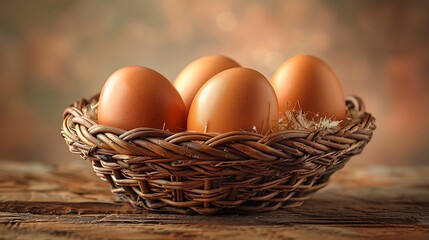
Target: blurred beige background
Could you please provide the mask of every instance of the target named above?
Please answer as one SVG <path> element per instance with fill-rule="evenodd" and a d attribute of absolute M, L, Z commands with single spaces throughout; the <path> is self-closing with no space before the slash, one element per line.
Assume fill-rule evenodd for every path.
<path fill-rule="evenodd" d="M 351 164 L 429 164 L 429 1 L 333 1 L 96 1 L 62 1 L 50 0 L 26 1 L 1 1 L 0 19 L 0 159 L 11 161 L 46 161 L 50 162 L 75 161 L 79 158 L 69 153 L 60 133 L 63 109 L 81 97 L 88 97 L 98 92 L 109 75 L 118 68 L 127 65 L 141 65 L 153 68 L 172 80 L 181 69 L 193 60 L 206 54 L 225 54 L 235 59 L 243 65 L 257 69 L 270 78 L 276 68 L 286 59 L 296 54 L 307 53 L 322 57 L 336 72 L 347 94 L 357 94 L 364 98 L 368 110 L 376 116 L 378 128 L 372 141 L 361 155 L 353 159 Z"/>

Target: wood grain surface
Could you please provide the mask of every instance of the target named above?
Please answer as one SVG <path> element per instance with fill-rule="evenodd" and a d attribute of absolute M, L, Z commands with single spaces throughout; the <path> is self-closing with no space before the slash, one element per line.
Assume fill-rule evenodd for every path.
<path fill-rule="evenodd" d="M 135 209 L 127 203 L 119 201 L 110 193 L 108 185 L 100 181 L 93 172 L 88 162 L 75 160 L 65 165 L 50 165 L 42 163 L 30 163 L 1 160 L 0 165 L 0 239 L 230 239 L 411 239 L 429 239 L 429 183 L 427 179 L 429 167 L 393 167 L 389 168 L 381 166 L 361 167 L 347 167 L 336 174 L 327 188 L 323 189 L 301 207 L 262 214 L 210 216 L 162 214 Z"/>

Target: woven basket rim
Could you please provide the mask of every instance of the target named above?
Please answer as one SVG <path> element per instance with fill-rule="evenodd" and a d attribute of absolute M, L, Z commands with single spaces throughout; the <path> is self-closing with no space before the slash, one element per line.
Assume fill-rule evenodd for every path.
<path fill-rule="evenodd" d="M 144 130 L 153 133 L 152 137 L 160 137 L 169 140 L 185 135 L 191 135 L 208 137 L 212 138 L 205 144 L 210 144 L 218 139 L 230 136 L 239 135 L 244 135 L 262 137 L 266 139 L 270 136 L 280 135 L 287 133 L 293 134 L 317 132 L 322 131 L 329 131 L 333 134 L 332 130 L 320 129 L 313 131 L 298 129 L 290 129 L 282 131 L 278 131 L 274 132 L 270 131 L 265 134 L 247 131 L 234 131 L 223 133 L 211 132 L 205 133 L 185 130 L 180 132 L 174 133 L 167 130 L 148 127 L 140 127 L 128 130 L 123 129 L 100 124 L 95 120 L 90 118 L 83 113 L 82 109 L 93 101 L 98 101 L 99 93 L 98 93 L 89 98 L 82 98 L 77 101 L 65 109 L 63 113 L 63 121 L 70 115 L 84 119 L 85 120 L 80 123 L 86 126 L 91 126 L 93 131 L 97 131 L 102 132 L 103 130 L 122 137 L 132 134 L 132 133 Z M 334 132 L 342 131 L 345 129 L 351 128 L 350 126 L 360 125 L 366 120 L 370 119 L 372 123 L 375 122 L 375 118 L 370 113 L 366 112 L 364 100 L 358 96 L 354 95 L 346 96 L 346 103 L 347 111 L 354 108 L 359 114 L 359 120 L 352 121 L 346 120 L 347 125 L 342 125 L 342 128 L 337 128 Z M 61 130 L 64 130 L 64 123 Z M 372 130 L 375 130 L 375 126 Z M 150 134 L 146 135 L 150 137 Z"/>

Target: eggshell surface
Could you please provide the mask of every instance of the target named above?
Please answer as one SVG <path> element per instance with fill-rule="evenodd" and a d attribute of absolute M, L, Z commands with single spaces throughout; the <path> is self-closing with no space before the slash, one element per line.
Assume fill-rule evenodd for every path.
<path fill-rule="evenodd" d="M 311 119 L 313 118 L 326 117 L 335 120 L 344 120 L 346 117 L 346 112 L 345 99 L 342 87 L 335 74 L 332 70 L 325 62 L 318 58 L 310 55 L 298 55 L 291 58 L 281 65 L 272 77 L 271 82 L 278 98 L 280 113 L 282 114 L 291 109 L 300 109 L 307 114 L 307 118 Z"/>
<path fill-rule="evenodd" d="M 188 111 L 193 99 L 200 88 L 212 77 L 218 73 L 229 68 L 240 67 L 240 64 L 228 57 L 220 55 L 210 55 L 208 56 L 202 57 L 194 61 L 185 67 L 179 74 L 176 78 L 173 83 L 176 88 L 184 101 L 185 105 Z"/>
<path fill-rule="evenodd" d="M 146 127 L 169 130 L 172 132 L 178 132 L 186 129 L 186 108 L 179 94 L 172 84 L 163 76 L 159 73 L 149 68 L 138 66 L 130 66 L 119 69 L 108 78 L 103 87 L 99 97 L 98 114 L 98 120 L 100 124 L 129 130 L 140 127 Z"/>
<path fill-rule="evenodd" d="M 191 131 L 223 133 L 233 131 L 252 131 L 256 130 L 259 133 L 265 133 L 273 128 L 278 120 L 278 102 L 274 91 L 269 81 L 260 73 L 252 69 L 241 67 L 224 70 L 217 74 L 204 84 L 197 93 L 191 105 L 188 115 L 187 129 Z"/>

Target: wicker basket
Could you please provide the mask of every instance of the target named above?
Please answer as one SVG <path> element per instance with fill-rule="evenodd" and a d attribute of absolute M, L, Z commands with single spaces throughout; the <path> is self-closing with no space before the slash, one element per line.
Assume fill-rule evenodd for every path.
<path fill-rule="evenodd" d="M 173 212 L 185 214 L 197 213 L 202 214 L 214 214 L 227 211 L 240 212 L 262 212 L 299 206 L 318 190 L 326 186 L 331 175 L 344 166 L 351 156 L 360 153 L 370 139 L 375 128 L 375 119 L 368 113 L 364 111 L 362 99 L 355 97 L 347 97 L 347 107 L 360 113 L 359 120 L 349 124 L 336 131 L 321 130 L 313 132 L 291 130 L 265 135 L 248 132 L 231 132 L 218 135 L 188 132 L 172 133 L 163 130 L 147 128 L 140 128 L 128 131 L 100 125 L 95 121 L 85 116 L 82 112 L 88 104 L 98 100 L 98 95 L 88 100 L 82 99 L 65 110 L 61 134 L 68 145 L 71 152 L 91 161 L 96 174 L 111 185 L 111 191 L 134 206 L 151 210 Z"/>

